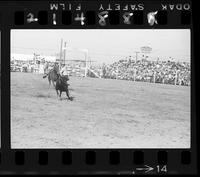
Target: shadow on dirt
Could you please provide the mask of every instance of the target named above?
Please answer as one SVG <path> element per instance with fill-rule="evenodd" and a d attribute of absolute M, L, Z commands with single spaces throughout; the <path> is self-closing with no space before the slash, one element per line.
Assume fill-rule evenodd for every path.
<path fill-rule="evenodd" d="M 70 88 L 69 87 L 69 91 L 74 91 L 74 89 Z"/>
<path fill-rule="evenodd" d="M 38 94 L 34 97 L 43 98 L 51 98 L 51 96 L 47 94 L 48 95 Z"/>
<path fill-rule="evenodd" d="M 70 97 L 70 99 L 69 99 L 66 97 L 64 98 L 59 99 L 62 101 L 63 100 L 68 100 L 73 101 L 74 99 L 74 97 Z"/>

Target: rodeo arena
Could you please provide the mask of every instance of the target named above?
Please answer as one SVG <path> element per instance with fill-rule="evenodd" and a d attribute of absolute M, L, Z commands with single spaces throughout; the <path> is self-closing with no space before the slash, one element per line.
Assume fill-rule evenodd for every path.
<path fill-rule="evenodd" d="M 45 74 L 49 72 L 57 62 L 60 68 L 66 66 L 69 76 L 84 77 L 91 77 L 109 79 L 115 79 L 133 81 L 137 81 L 155 83 L 169 84 L 186 86 L 190 85 L 190 62 L 177 62 L 169 59 L 167 60 L 159 60 L 159 58 L 155 61 L 149 61 L 147 56 L 145 55 L 149 49 L 148 47 L 144 48 L 140 48 L 144 53 L 142 57 L 137 59 L 137 57 L 134 58 L 133 56 L 129 56 L 124 59 L 119 59 L 119 61 L 113 63 L 108 65 L 104 64 L 96 66 L 91 64 L 92 61 L 88 59 L 88 52 L 85 48 L 81 50 L 85 53 L 85 59 L 71 60 L 67 61 L 66 59 L 58 59 L 59 56 L 41 56 L 40 54 L 26 55 L 20 55 L 20 54 L 12 56 L 11 63 L 11 72 L 26 72 L 38 74 Z"/>
<path fill-rule="evenodd" d="M 190 67 L 190 62 L 186 62 L 170 57 L 166 57 L 159 56 L 152 59 L 151 54 L 153 51 L 151 47 L 145 46 L 140 48 L 140 51 L 133 51 L 133 55 L 129 55 L 122 57 L 114 55 L 115 61 L 109 64 L 105 63 L 99 63 L 90 56 L 90 51 L 86 49 L 71 49 L 65 46 L 56 54 L 51 56 L 47 56 L 37 53 L 29 54 L 11 54 L 11 91 L 12 139 L 11 137 L 12 148 L 179 148 L 189 148 L 190 144 L 190 86 L 191 82 Z M 60 70 L 66 66 L 69 79 L 69 94 L 73 101 L 67 100 L 64 92 L 61 100 L 57 99 L 55 89 L 52 84 L 49 88 L 48 80 L 42 77 L 49 73 L 56 64 Z M 67 58 L 67 53 L 69 50 L 76 52 L 78 51 L 83 53 L 84 58 Z"/>

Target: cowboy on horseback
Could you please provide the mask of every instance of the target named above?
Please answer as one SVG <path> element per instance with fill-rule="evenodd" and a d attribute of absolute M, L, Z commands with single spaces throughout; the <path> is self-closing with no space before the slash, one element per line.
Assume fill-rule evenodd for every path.
<path fill-rule="evenodd" d="M 66 82 L 69 80 L 68 73 L 67 75 L 66 70 L 64 66 L 59 72 L 59 66 L 57 62 L 55 62 L 53 68 L 47 73 L 45 73 L 47 74 L 42 77 L 45 78 L 48 76 L 49 84 L 50 87 L 51 81 L 55 88 L 55 83 L 53 82 L 55 82 L 60 78 L 65 85 L 66 83 L 66 86 L 68 86 L 70 85 Z"/>
<path fill-rule="evenodd" d="M 54 71 L 56 71 L 56 73 L 59 73 L 59 66 L 57 62 L 56 61 L 52 67 L 48 64 L 45 65 L 45 70 L 44 74 L 46 74 L 42 77 L 44 78 L 47 77 L 49 73 L 53 70 Z"/>
<path fill-rule="evenodd" d="M 68 73 L 66 73 L 66 69 L 65 68 L 67 67 L 63 67 L 60 71 L 59 73 L 59 67 L 57 63 L 55 63 L 52 69 L 47 73 L 46 74 L 46 75 L 42 77 L 45 78 L 48 76 L 49 86 L 50 89 L 51 82 L 56 90 L 57 94 L 60 98 L 61 100 L 61 96 L 62 92 L 66 92 L 66 94 L 68 98 L 68 99 L 72 101 L 72 99 L 69 95 L 69 91 L 68 86 L 70 85 L 66 82 L 69 80 L 68 75 Z M 60 95 L 59 93 L 60 90 Z"/>
<path fill-rule="evenodd" d="M 60 74 L 63 80 L 67 85 L 68 83 L 67 82 L 69 79 L 67 67 L 68 66 L 62 65 L 62 67 L 60 71 Z"/>

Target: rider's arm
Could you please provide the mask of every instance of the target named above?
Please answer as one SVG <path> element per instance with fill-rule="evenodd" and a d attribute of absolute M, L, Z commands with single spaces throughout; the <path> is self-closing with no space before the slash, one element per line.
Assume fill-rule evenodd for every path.
<path fill-rule="evenodd" d="M 61 67 L 60 74 L 62 75 L 64 71 L 63 67 L 62 69 Z"/>

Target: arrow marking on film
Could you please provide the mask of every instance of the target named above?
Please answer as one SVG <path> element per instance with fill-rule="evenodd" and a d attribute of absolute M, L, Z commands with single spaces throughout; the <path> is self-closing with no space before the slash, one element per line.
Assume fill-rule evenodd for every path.
<path fill-rule="evenodd" d="M 151 167 L 147 165 L 146 164 L 144 168 L 136 168 L 136 170 L 145 171 L 145 173 L 147 173 L 153 170 L 154 168 Z"/>

